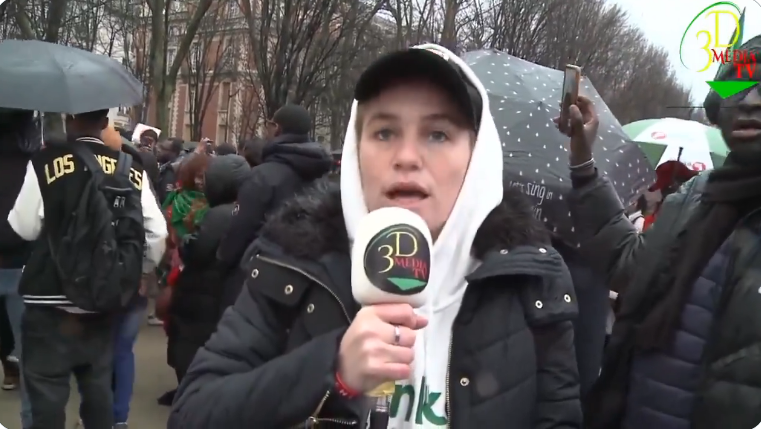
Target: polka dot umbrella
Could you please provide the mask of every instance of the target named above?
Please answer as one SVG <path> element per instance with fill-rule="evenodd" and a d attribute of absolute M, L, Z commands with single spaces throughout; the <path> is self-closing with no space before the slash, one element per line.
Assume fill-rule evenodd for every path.
<path fill-rule="evenodd" d="M 534 215 L 572 246 L 578 244 L 565 198 L 571 186 L 568 164 L 568 138 L 558 131 L 551 120 L 558 115 L 564 73 L 523 60 L 495 50 L 483 50 L 466 53 L 463 57 L 483 83 L 489 95 L 491 111 L 500 134 L 505 162 L 505 178 L 510 185 L 519 188 L 535 201 Z M 652 183 L 655 177 L 651 166 L 641 149 L 630 140 L 620 124 L 588 80 L 582 77 L 580 93 L 593 101 L 600 119 L 600 127 L 594 149 L 594 157 L 599 171 L 610 179 L 623 203 L 627 205 Z"/>

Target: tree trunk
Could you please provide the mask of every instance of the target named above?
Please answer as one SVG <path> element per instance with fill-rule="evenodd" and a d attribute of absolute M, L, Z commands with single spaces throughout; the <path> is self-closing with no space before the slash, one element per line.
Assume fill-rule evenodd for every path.
<path fill-rule="evenodd" d="M 170 132 L 169 128 L 170 122 L 169 114 L 170 110 L 168 107 L 172 100 L 176 87 L 176 79 L 164 79 L 163 84 L 157 92 L 156 90 L 155 109 L 156 127 L 160 129 L 165 135 Z"/>

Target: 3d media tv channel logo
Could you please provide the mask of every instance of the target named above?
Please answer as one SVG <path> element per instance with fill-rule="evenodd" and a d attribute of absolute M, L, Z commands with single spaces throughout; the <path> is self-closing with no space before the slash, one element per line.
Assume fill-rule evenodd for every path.
<path fill-rule="evenodd" d="M 758 54 L 740 48 L 746 37 L 744 29 L 746 10 L 745 4 L 726 1 L 719 1 L 705 6 L 693 17 L 685 29 L 680 42 L 680 59 L 683 66 L 694 73 L 699 74 L 716 93 L 724 99 L 760 83 L 756 72 Z M 755 7 L 754 13 L 761 13 L 758 6 L 754 1 L 747 8 Z"/>

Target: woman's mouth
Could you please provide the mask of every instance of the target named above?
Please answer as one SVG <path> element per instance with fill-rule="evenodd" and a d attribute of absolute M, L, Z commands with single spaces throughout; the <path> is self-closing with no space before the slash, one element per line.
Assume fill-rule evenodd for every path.
<path fill-rule="evenodd" d="M 429 197 L 429 194 L 420 187 L 416 185 L 408 185 L 398 185 L 393 187 L 385 193 L 386 197 L 396 206 L 404 208 L 408 208 L 416 206 Z"/>
<path fill-rule="evenodd" d="M 753 139 L 758 138 L 761 134 L 761 122 L 757 119 L 739 119 L 735 121 L 731 135 L 735 139 L 744 140 L 749 139 Z"/>

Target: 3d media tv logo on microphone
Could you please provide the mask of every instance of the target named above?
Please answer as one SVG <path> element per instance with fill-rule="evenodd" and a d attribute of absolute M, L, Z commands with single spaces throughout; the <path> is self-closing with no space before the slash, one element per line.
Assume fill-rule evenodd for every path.
<path fill-rule="evenodd" d="M 405 224 L 396 224 L 383 229 L 370 240 L 364 254 L 364 262 L 365 272 L 371 283 L 383 291 L 398 295 L 415 295 L 428 284 L 430 265 L 430 250 L 423 233 L 411 225 Z"/>

